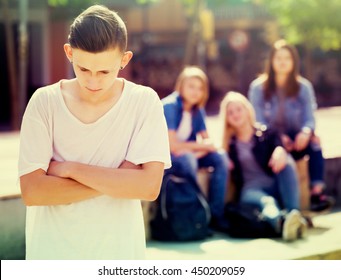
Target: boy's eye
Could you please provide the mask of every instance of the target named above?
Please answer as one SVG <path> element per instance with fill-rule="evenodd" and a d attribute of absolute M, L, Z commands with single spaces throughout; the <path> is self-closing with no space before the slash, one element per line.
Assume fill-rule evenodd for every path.
<path fill-rule="evenodd" d="M 108 74 L 110 72 L 106 71 L 101 71 L 102 74 Z"/>
<path fill-rule="evenodd" d="M 88 70 L 84 68 L 80 68 L 80 69 L 82 72 L 86 72 Z"/>

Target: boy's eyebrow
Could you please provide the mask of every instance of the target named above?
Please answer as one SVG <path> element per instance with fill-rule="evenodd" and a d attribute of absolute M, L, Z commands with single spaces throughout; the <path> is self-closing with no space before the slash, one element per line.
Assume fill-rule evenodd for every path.
<path fill-rule="evenodd" d="M 112 69 L 106 69 L 104 70 L 99 70 L 95 72 L 109 72 L 114 70 Z M 77 68 L 78 67 L 85 70 L 90 71 L 90 70 L 85 67 L 82 66 L 77 64 Z"/>

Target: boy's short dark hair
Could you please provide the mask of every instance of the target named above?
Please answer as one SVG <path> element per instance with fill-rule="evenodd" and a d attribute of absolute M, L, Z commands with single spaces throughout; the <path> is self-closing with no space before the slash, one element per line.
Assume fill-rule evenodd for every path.
<path fill-rule="evenodd" d="M 108 49 L 114 49 L 118 47 L 122 52 L 125 52 L 127 45 L 127 30 L 125 24 L 116 12 L 110 10 L 106 7 L 101 5 L 94 5 L 84 11 L 75 19 L 70 28 L 70 32 L 68 38 L 71 47 L 83 50 L 88 52 L 95 53 L 104 51 Z"/>

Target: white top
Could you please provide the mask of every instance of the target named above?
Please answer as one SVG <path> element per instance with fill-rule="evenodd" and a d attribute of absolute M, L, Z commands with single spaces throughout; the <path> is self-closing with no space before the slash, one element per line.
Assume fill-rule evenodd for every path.
<path fill-rule="evenodd" d="M 118 102 L 103 116 L 94 123 L 84 124 L 69 111 L 62 96 L 60 82 L 37 90 L 32 97 L 26 109 L 22 124 L 19 163 L 19 177 L 38 169 L 42 169 L 46 171 L 52 158 L 59 161 L 74 161 L 86 164 L 116 168 L 125 160 L 138 164 L 154 161 L 165 162 L 165 169 L 170 167 L 170 155 L 166 122 L 163 113 L 163 107 L 158 96 L 151 88 L 140 86 L 128 81 L 124 80 L 124 90 Z M 27 207 L 26 231 L 26 259 L 143 259 L 145 250 L 145 240 L 143 219 L 140 200 L 116 199 L 104 195 L 80 202 L 56 206 L 33 206 Z"/>
<path fill-rule="evenodd" d="M 186 141 L 190 136 L 192 132 L 192 115 L 190 112 L 184 111 L 183 110 L 181 121 L 178 128 L 176 132 L 177 136 L 177 138 L 181 141 Z"/>

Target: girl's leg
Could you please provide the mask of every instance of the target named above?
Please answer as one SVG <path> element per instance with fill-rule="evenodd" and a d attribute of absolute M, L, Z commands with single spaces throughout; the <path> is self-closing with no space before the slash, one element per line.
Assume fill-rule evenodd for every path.
<path fill-rule="evenodd" d="M 269 222 L 276 232 L 281 232 L 281 225 L 282 215 L 281 210 L 277 202 L 274 197 L 270 195 L 266 192 L 259 188 L 248 188 L 242 190 L 240 200 L 241 203 L 246 203 L 255 205 L 259 207 L 262 214 L 265 220 Z"/>
<path fill-rule="evenodd" d="M 276 183 L 278 195 L 278 199 L 282 202 L 284 208 L 287 212 L 284 218 L 284 221 L 282 227 L 282 235 L 283 239 L 287 241 L 291 241 L 296 239 L 300 237 L 305 237 L 307 230 L 307 223 L 299 211 L 300 206 L 299 197 L 299 189 L 297 176 L 295 167 L 295 163 L 291 156 L 288 156 L 288 162 L 285 168 L 281 172 L 277 174 L 276 179 Z"/>
<path fill-rule="evenodd" d="M 180 177 L 191 177 L 196 181 L 197 179 L 198 161 L 194 154 L 192 153 L 187 153 L 180 156 L 177 156 L 171 155 L 172 167 L 168 170 L 165 172 L 173 174 Z"/>
<path fill-rule="evenodd" d="M 319 139 L 318 137 L 314 136 L 311 141 L 305 152 L 309 155 L 309 159 L 308 163 L 310 180 L 311 190 L 311 211 L 322 211 L 331 207 L 332 207 L 335 201 L 334 198 L 325 194 L 325 185 L 323 176 L 324 174 L 324 159 L 323 157 Z"/>
<path fill-rule="evenodd" d="M 300 209 L 299 189 L 298 180 L 295 167 L 295 163 L 291 156 L 288 156 L 288 162 L 286 166 L 282 171 L 277 174 L 276 179 L 276 184 L 278 188 L 278 199 L 281 201 L 283 208 L 287 210 L 288 212 L 294 209 Z"/>
<path fill-rule="evenodd" d="M 322 153 L 321 147 L 318 140 L 313 140 L 316 138 L 313 138 L 313 139 L 308 146 L 306 150 L 306 152 L 309 156 L 309 174 L 312 188 L 315 185 L 323 185 L 324 179 L 323 180 L 324 170 L 324 159 Z"/>
<path fill-rule="evenodd" d="M 209 185 L 208 200 L 211 210 L 212 218 L 218 220 L 223 220 L 224 206 L 224 200 L 227 187 L 228 171 L 228 163 L 227 154 L 224 152 L 212 152 L 203 157 L 198 160 L 199 167 L 212 167 L 213 169 L 212 173 L 210 177 Z"/>

